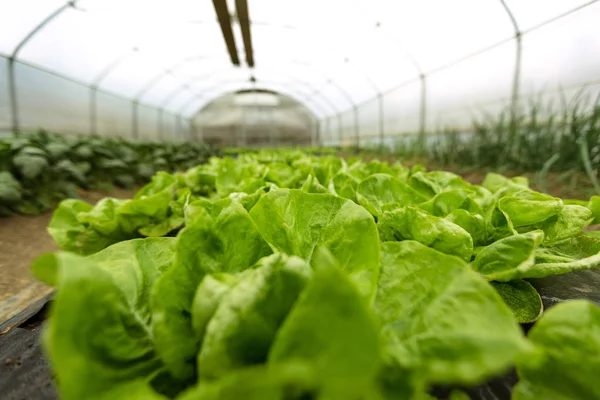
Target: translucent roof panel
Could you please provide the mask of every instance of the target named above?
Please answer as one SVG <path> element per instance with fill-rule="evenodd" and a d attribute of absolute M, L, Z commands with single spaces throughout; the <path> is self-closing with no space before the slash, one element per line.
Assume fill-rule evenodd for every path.
<path fill-rule="evenodd" d="M 529 0 L 525 1 L 521 0 L 504 0 L 513 14 L 518 24 L 521 31 L 526 31 L 536 26 L 554 18 L 578 9 L 580 7 L 590 3 L 590 0 Z"/>
<path fill-rule="evenodd" d="M 212 0 L 29 0 L 5 1 L 0 5 L 0 53 L 11 57 L 21 43 L 16 59 L 77 80 L 111 93 L 177 114 L 189 116 L 216 96 L 244 88 L 261 87 L 279 90 L 305 103 L 319 117 L 334 115 L 368 104 L 375 112 L 374 99 L 381 95 L 394 96 L 398 89 L 416 83 L 424 75 L 429 82 L 428 103 L 434 110 L 455 104 L 468 106 L 509 98 L 516 54 L 515 25 L 524 32 L 521 83 L 524 93 L 551 86 L 572 85 L 600 79 L 600 32 L 598 25 L 600 3 L 587 0 L 428 0 L 410 1 L 388 0 L 248 0 L 255 68 L 247 66 L 241 30 L 233 0 L 228 2 L 240 66 L 232 66 Z M 415 97 L 401 96 L 404 102 L 420 103 L 420 91 L 410 91 Z"/>
<path fill-rule="evenodd" d="M 65 0 L 21 0 L 17 1 L 10 1 L 10 5 L 4 3 L 9 3 L 7 1 L 0 5 L 0 52 L 10 56 L 22 40 L 43 20 L 61 7 L 65 5 Z"/>

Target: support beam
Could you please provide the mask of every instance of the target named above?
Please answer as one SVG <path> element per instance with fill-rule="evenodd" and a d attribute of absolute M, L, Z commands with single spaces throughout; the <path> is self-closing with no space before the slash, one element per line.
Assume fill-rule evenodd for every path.
<path fill-rule="evenodd" d="M 250 19 L 249 17 L 247 0 L 235 0 L 236 7 L 238 20 L 240 25 L 245 51 L 247 65 L 252 68 L 255 66 L 250 26 Z"/>
<path fill-rule="evenodd" d="M 226 0 L 213 0 L 213 4 L 216 12 L 223 36 L 232 64 L 236 66 L 240 66 L 240 62 L 239 60 L 238 53 L 232 28 L 231 20 Z"/>
<path fill-rule="evenodd" d="M 69 8 L 74 8 L 77 0 L 73 0 L 66 3 L 47 16 L 26 35 L 17 45 L 8 59 L 7 71 L 8 75 L 8 85 L 10 102 L 11 122 L 13 132 L 18 133 L 20 130 L 20 117 L 18 107 L 18 102 L 15 71 L 14 64 L 17 59 L 18 55 L 24 46 L 39 32 L 47 25 Z"/>
<path fill-rule="evenodd" d="M 138 139 L 139 131 L 139 119 L 138 114 L 139 102 L 135 100 L 132 103 L 132 135 L 133 139 Z"/>

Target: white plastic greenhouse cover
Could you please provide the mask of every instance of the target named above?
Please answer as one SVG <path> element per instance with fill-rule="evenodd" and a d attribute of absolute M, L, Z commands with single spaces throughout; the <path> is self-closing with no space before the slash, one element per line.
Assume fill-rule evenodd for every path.
<path fill-rule="evenodd" d="M 465 118 L 474 109 L 491 105 L 502 108 L 511 98 L 589 87 L 597 91 L 600 77 L 600 1 L 559 0 L 248 0 L 255 68 L 232 66 L 211 0 L 83 0 L 66 2 L 58 0 L 0 0 L 0 110 L 0 127 L 15 126 L 10 102 L 13 95 L 22 126 L 35 126 L 41 118 L 54 130 L 88 132 L 88 119 L 102 114 L 97 130 L 111 135 L 129 131 L 133 114 L 135 123 L 149 130 L 152 124 L 144 119 L 152 107 L 159 110 L 159 130 L 187 124 L 203 106 L 225 93 L 256 87 L 277 91 L 295 98 L 307 106 L 328 130 L 344 132 L 359 129 L 374 134 L 384 125 L 393 131 L 414 131 L 433 126 L 458 114 Z M 240 25 L 234 20 L 233 29 L 240 61 L 245 59 Z M 102 104 L 90 112 L 90 87 L 100 89 L 92 101 Z M 235 1 L 228 1 L 231 16 L 235 14 Z M 10 91 L 12 67 L 16 94 Z"/>

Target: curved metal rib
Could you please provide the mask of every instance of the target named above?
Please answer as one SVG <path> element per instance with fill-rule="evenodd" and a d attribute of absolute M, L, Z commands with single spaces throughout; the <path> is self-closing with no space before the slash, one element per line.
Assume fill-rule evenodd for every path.
<path fill-rule="evenodd" d="M 10 105 L 12 124 L 12 130 L 16 133 L 18 133 L 20 129 L 20 119 L 18 107 L 16 83 L 14 67 L 14 64 L 21 50 L 36 34 L 68 8 L 75 8 L 76 0 L 66 3 L 47 16 L 19 42 L 8 59 L 7 71 L 9 84 L 9 91 Z"/>

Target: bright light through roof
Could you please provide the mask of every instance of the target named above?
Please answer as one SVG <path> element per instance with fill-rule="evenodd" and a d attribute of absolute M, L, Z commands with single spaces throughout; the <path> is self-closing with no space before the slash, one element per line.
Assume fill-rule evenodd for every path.
<path fill-rule="evenodd" d="M 235 95 L 234 99 L 234 103 L 240 105 L 268 106 L 277 106 L 279 103 L 279 99 L 277 95 L 266 93 L 241 93 Z"/>

